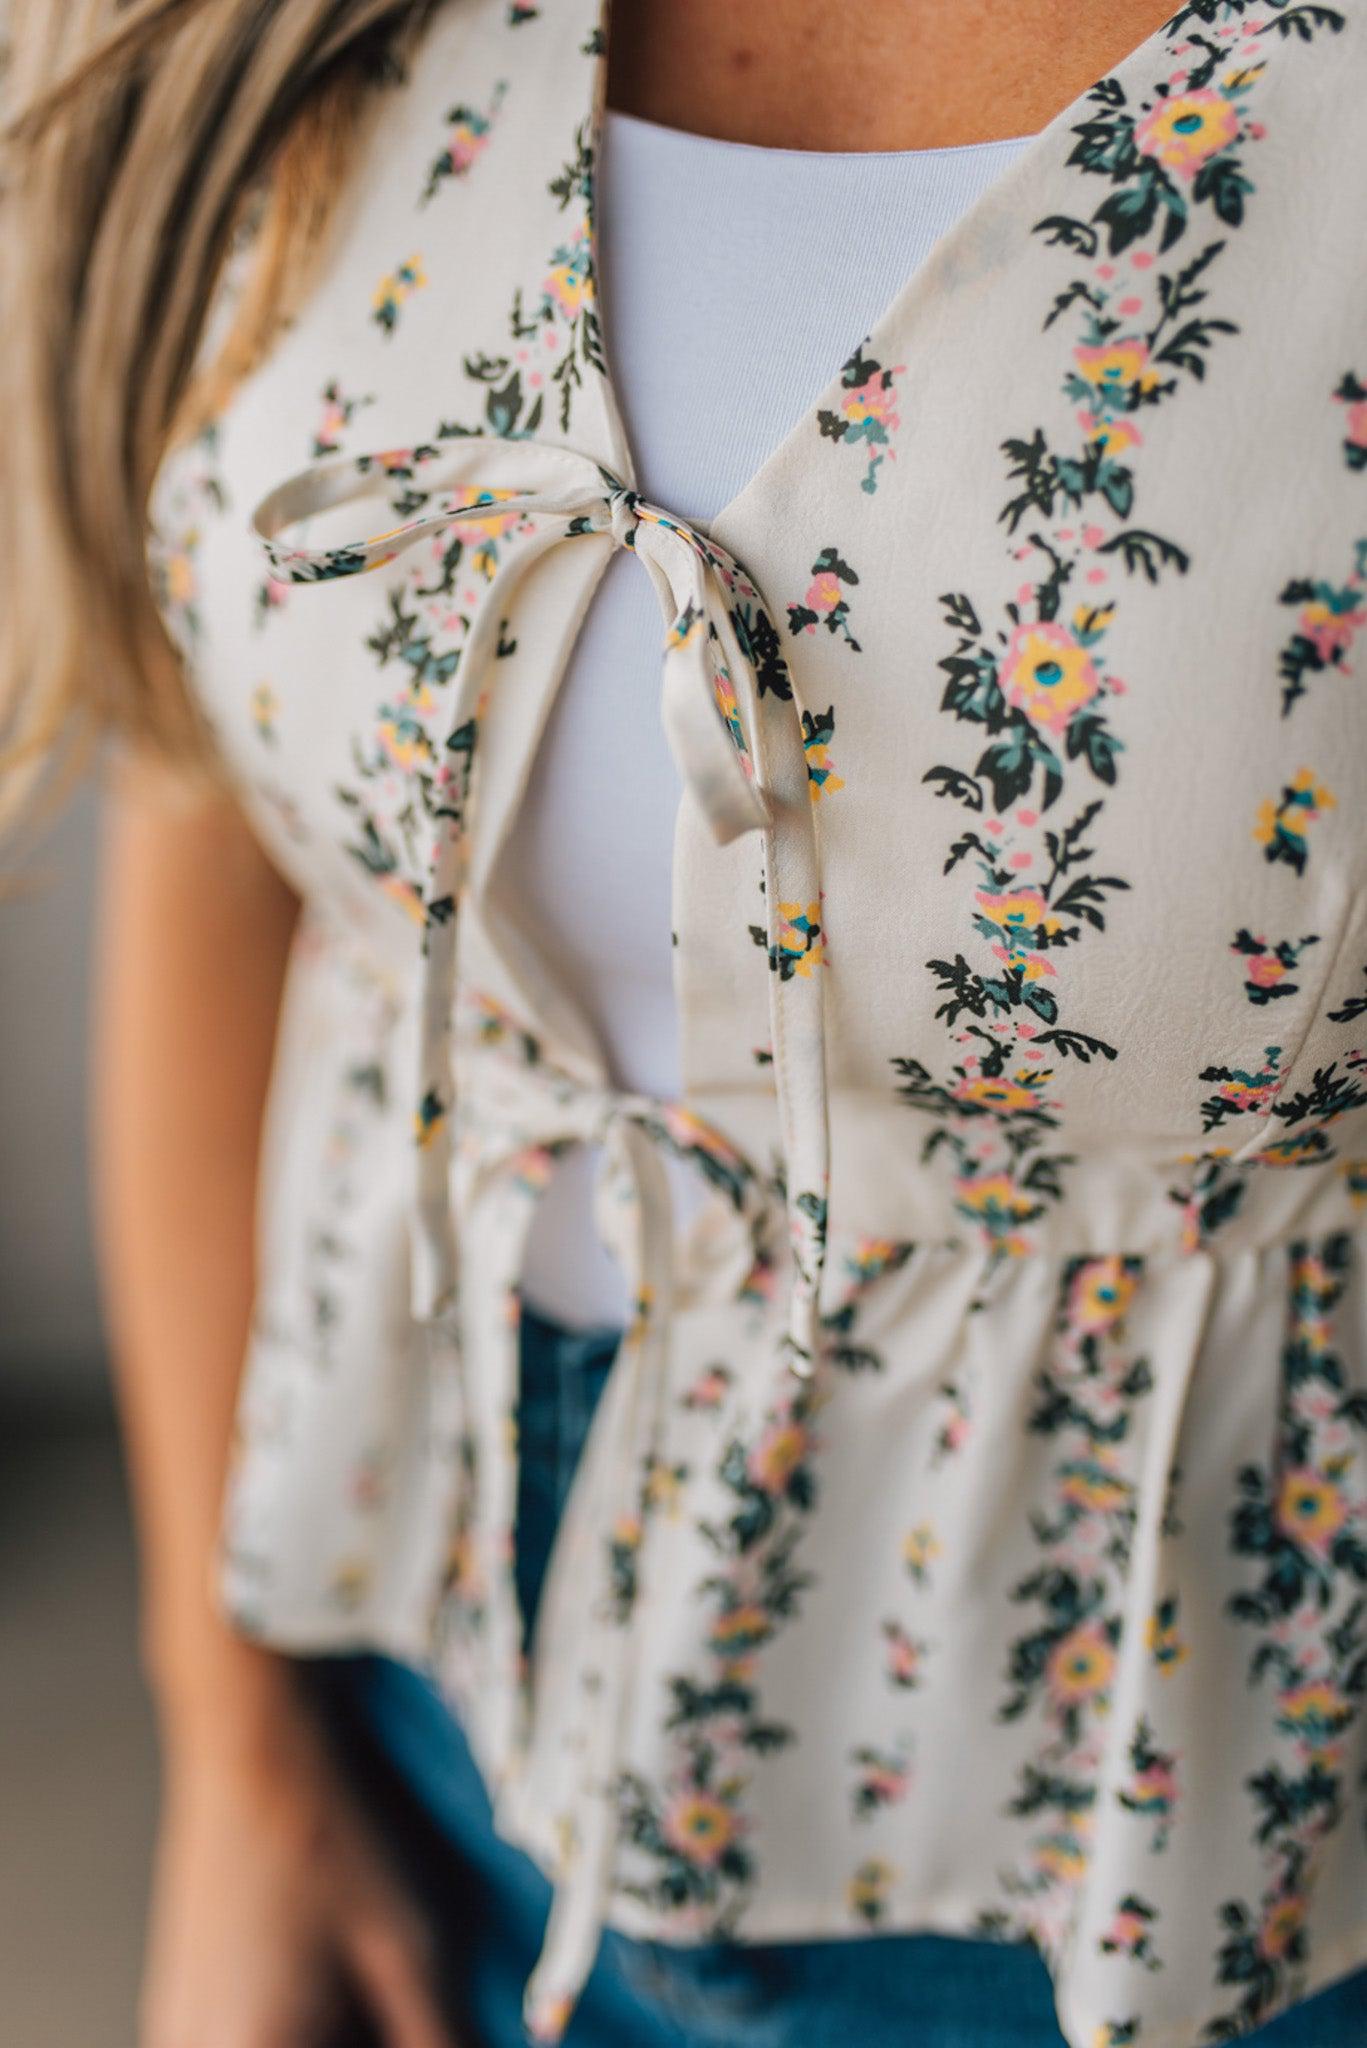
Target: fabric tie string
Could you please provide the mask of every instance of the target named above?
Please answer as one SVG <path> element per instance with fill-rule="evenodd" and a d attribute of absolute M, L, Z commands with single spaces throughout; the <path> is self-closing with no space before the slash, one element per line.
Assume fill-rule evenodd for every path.
<path fill-rule="evenodd" d="M 761 835 L 772 1068 L 779 1111 L 791 1284 L 782 1342 L 790 1369 L 807 1378 L 819 1362 L 829 1160 L 823 997 L 825 942 L 818 847 L 801 708 L 766 602 L 744 566 L 709 536 L 648 501 L 600 461 L 574 450 L 475 434 L 439 448 L 327 459 L 288 479 L 259 503 L 252 518 L 273 578 L 294 584 L 326 583 L 387 567 L 415 547 L 460 535 L 500 535 L 499 551 L 467 623 L 435 743 L 434 837 L 423 872 L 410 1306 L 416 1320 L 457 1325 L 459 1245 L 453 1200 L 454 1030 L 458 914 L 470 860 L 483 723 L 512 588 L 535 560 L 560 542 L 600 533 L 640 557 L 658 594 L 664 623 L 661 716 L 680 776 L 720 845 L 753 831 Z M 527 2018 L 538 2040 L 557 2041 L 592 1963 L 611 1888 L 616 1841 L 615 1784 L 630 1713 L 633 1630 L 597 1615 L 592 1622 L 604 1685 L 574 1811 L 575 1847 L 557 1893 L 543 1953 L 527 1991 Z M 674 1223 L 662 1160 L 639 1115 L 610 1117 L 612 1150 L 634 1184 L 638 1225 L 631 1267 L 638 1312 L 622 1343 L 618 1485 L 635 1487 L 657 1437 L 668 1374 Z M 309 547 L 295 528 L 334 512 L 357 518 L 368 501 L 388 506 L 397 473 L 410 481 L 423 466 L 419 513 L 397 526 Z"/>

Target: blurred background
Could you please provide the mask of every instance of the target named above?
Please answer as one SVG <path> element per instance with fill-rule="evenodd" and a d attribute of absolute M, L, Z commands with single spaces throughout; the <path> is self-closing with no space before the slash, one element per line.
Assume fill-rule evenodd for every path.
<path fill-rule="evenodd" d="M 102 1340 L 86 1187 L 85 1110 L 86 1014 L 98 799 L 89 780 L 23 861 L 21 893 L 0 899 L 0 1411 L 0 2041 L 7 2048 L 133 2048 L 140 1933 L 148 1880 L 156 1783 L 150 1714 L 137 1663 L 133 1560 L 128 1506 Z"/>

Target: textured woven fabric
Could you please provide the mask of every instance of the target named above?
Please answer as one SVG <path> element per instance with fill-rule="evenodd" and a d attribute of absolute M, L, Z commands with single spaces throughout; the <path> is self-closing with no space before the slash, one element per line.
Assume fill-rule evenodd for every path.
<path fill-rule="evenodd" d="M 222 1599 L 239 1627 L 290 1648 L 381 1648 L 429 1667 L 466 1727 L 504 1830 L 554 1878 L 557 1899 L 527 2009 L 543 2039 L 563 2028 L 603 1928 L 676 1942 L 918 1930 L 1026 1936 L 1043 1952 L 1069 2048 L 1179 2048 L 1236 2035 L 1367 1960 L 1367 1318 L 1365 1014 L 1367 707 L 1353 672 L 1367 577 L 1367 7 L 1206 0 L 1178 11 L 1045 126 L 946 232 L 751 479 L 705 524 L 640 493 L 598 316 L 593 221 L 609 15 L 601 0 L 464 0 L 441 11 L 372 131 L 330 260 L 305 310 L 211 432 L 167 466 L 155 511 L 168 614 L 262 840 L 305 896 L 266 1131 L 260 1281 L 223 1547 Z M 682 778 L 673 903 L 684 1093 L 667 1101 L 613 1087 L 592 1034 L 522 927 L 498 857 L 595 579 L 627 547 L 661 602 L 660 711 Z M 603 1143 L 594 1214 L 636 1304 L 557 1538 L 531 1656 L 523 1656 L 513 1559 L 518 1275 L 526 1229 L 556 1149 Z M 663 1155 L 695 1168 L 708 1199 L 676 1229 Z"/>

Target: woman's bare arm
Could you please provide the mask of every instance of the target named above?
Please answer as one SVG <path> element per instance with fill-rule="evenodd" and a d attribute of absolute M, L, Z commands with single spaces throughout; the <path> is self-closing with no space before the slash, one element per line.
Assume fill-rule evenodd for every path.
<path fill-rule="evenodd" d="M 109 781 L 102 824 L 91 1077 L 94 1211 L 105 1311 L 141 1534 L 144 1656 L 166 1734 L 221 1726 L 226 1735 L 243 1732 L 250 1704 L 277 1684 L 276 1659 L 228 1631 L 214 1610 L 208 1589 L 231 1422 L 254 1293 L 254 1211 L 260 1130 L 287 958 L 300 904 L 226 796 L 178 808 L 164 788 L 164 772 L 123 759 Z"/>
<path fill-rule="evenodd" d="M 368 2012 L 386 2048 L 452 2048 L 433 1996 L 430 1937 L 332 1762 L 284 1656 L 237 1636 L 218 1613 L 213 1580 L 223 1485 L 254 1296 L 258 1157 L 285 971 L 300 905 L 227 797 L 181 809 L 168 800 L 164 772 L 123 760 L 109 785 L 101 848 L 91 1056 L 93 1203 L 105 1309 L 140 1534 L 144 1658 L 159 1716 L 166 1767 L 139 2031 L 140 2048 L 309 2048 L 332 2038 L 347 2006 Z"/>

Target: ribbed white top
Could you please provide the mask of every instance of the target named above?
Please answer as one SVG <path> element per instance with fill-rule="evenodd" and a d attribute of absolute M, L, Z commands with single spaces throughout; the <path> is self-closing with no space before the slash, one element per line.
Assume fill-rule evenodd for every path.
<path fill-rule="evenodd" d="M 733 499 L 827 386 L 946 230 L 1032 136 L 912 151 L 828 152 L 764 147 L 690 134 L 608 107 L 603 126 L 597 225 L 600 304 L 610 368 L 643 495 L 702 525 Z M 680 1089 L 670 930 L 673 831 L 681 789 L 659 717 L 660 619 L 658 600 L 640 564 L 618 551 L 598 584 L 538 753 L 520 820 L 507 850 L 510 870 L 562 983 L 577 994 L 619 1086 L 673 1096 Z M 596 1154 L 582 1150 L 561 1161 L 538 1207 L 524 1266 L 524 1294 L 540 1311 L 576 1326 L 623 1324 L 628 1310 L 622 1276 L 593 1233 L 590 1198 Z M 681 1222 L 696 1199 L 696 1176 L 674 1175 Z"/>

